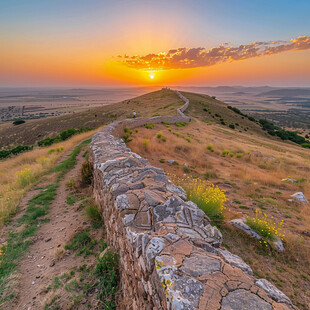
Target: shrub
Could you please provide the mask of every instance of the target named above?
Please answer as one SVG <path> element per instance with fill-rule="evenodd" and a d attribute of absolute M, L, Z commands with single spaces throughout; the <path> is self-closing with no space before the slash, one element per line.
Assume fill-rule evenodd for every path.
<path fill-rule="evenodd" d="M 86 161 L 82 163 L 81 172 L 81 177 L 83 182 L 87 184 L 91 184 L 93 172 L 93 168 L 92 164 L 88 161 Z"/>
<path fill-rule="evenodd" d="M 181 135 L 177 132 L 174 132 L 172 133 L 178 137 Z"/>
<path fill-rule="evenodd" d="M 207 148 L 207 150 L 211 151 L 209 152 L 214 152 L 213 145 L 208 145 Z"/>
<path fill-rule="evenodd" d="M 184 122 L 180 122 L 182 123 L 176 123 L 174 124 L 178 127 L 184 127 L 188 125 L 190 123 Z"/>
<path fill-rule="evenodd" d="M 250 116 L 248 116 L 248 119 L 253 122 L 255 122 L 255 118 L 254 118 Z"/>
<path fill-rule="evenodd" d="M 166 137 L 163 136 L 161 140 L 164 142 L 166 142 Z"/>
<path fill-rule="evenodd" d="M 145 149 L 145 151 L 148 147 L 150 140 L 148 139 L 144 139 L 143 142 L 143 146 Z"/>
<path fill-rule="evenodd" d="M 229 154 L 230 152 L 227 150 L 223 150 L 222 153 L 223 156 L 225 156 Z"/>
<path fill-rule="evenodd" d="M 19 119 L 14 121 L 13 120 L 13 125 L 19 125 L 25 123 L 25 121 L 21 119 Z"/>
<path fill-rule="evenodd" d="M 148 129 L 153 129 L 155 126 L 155 124 L 149 123 L 148 125 L 147 123 L 144 127 Z"/>
<path fill-rule="evenodd" d="M 300 145 L 304 148 L 310 148 L 310 143 L 308 142 L 304 143 L 303 143 Z"/>
<path fill-rule="evenodd" d="M 237 154 L 236 157 L 238 158 L 242 158 L 243 156 L 243 154 Z"/>
<path fill-rule="evenodd" d="M 131 141 L 133 140 L 131 139 L 129 134 L 124 134 L 122 137 L 123 141 L 126 143 L 130 142 Z"/>
<path fill-rule="evenodd" d="M 190 138 L 186 137 L 183 137 L 186 141 L 190 143 L 191 142 Z"/>
<path fill-rule="evenodd" d="M 1 150 L 0 153 L 0 159 L 2 159 L 6 158 L 11 155 L 11 154 L 16 155 L 20 153 L 32 150 L 34 148 L 31 146 L 26 146 L 20 145 L 12 149 L 8 150 Z"/>
<path fill-rule="evenodd" d="M 158 132 L 156 135 L 156 136 L 159 140 L 162 136 L 162 132 Z"/>
<path fill-rule="evenodd" d="M 131 131 L 128 127 L 124 127 L 124 132 L 129 134 L 130 136 L 132 133 L 132 129 Z"/>
<path fill-rule="evenodd" d="M 100 224 L 102 223 L 102 218 L 97 206 L 98 205 L 92 204 L 87 207 L 86 212 L 87 216 L 89 217 L 92 222 Z"/>
<path fill-rule="evenodd" d="M 230 152 L 229 155 L 231 157 L 235 156 L 234 155 L 234 154 Z"/>
<path fill-rule="evenodd" d="M 235 129 L 235 125 L 233 124 L 229 124 L 229 128 L 234 129 Z"/>
<path fill-rule="evenodd" d="M 257 208 L 255 211 L 255 216 L 254 218 L 247 216 L 246 217 L 246 224 L 249 226 L 260 235 L 265 238 L 271 241 L 275 241 L 277 237 L 283 240 L 284 235 L 282 232 L 282 227 L 283 221 L 282 221 L 278 224 L 277 224 L 272 216 L 268 219 L 267 215 Z M 264 240 L 263 241 L 259 241 L 264 244 Z"/>
<path fill-rule="evenodd" d="M 165 163 L 165 159 L 160 159 L 159 162 L 161 163 Z"/>

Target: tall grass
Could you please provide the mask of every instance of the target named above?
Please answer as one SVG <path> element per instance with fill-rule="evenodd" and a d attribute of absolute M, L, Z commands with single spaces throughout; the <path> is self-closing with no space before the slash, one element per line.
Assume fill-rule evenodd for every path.
<path fill-rule="evenodd" d="M 55 167 L 60 156 L 71 149 L 82 141 L 92 136 L 96 130 L 74 136 L 67 140 L 49 147 L 40 148 L 0 161 L 0 227 L 12 214 L 16 213 L 16 209 L 20 201 L 26 192 L 33 186 L 40 181 L 42 177 L 55 168 L 54 171 L 58 171 L 62 170 L 65 173 L 72 165 L 75 161 L 75 157 L 71 154 L 69 158 L 63 163 Z M 78 153 L 79 149 L 74 151 Z"/>

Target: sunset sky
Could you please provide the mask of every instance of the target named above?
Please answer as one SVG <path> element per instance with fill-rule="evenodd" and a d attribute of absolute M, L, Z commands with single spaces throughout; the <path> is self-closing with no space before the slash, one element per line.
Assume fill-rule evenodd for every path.
<path fill-rule="evenodd" d="M 29 86 L 83 86 L 92 87 L 167 85 L 209 86 L 226 85 L 310 86 L 310 0 L 305 0 L 165 0 L 150 1 L 118 0 L 111 1 L 87 0 L 53 0 L 47 1 L 35 0 L 0 0 L 0 87 Z"/>

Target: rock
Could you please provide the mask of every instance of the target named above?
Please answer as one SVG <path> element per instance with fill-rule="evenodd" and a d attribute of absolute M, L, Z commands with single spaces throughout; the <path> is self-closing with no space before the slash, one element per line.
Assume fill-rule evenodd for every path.
<path fill-rule="evenodd" d="M 176 161 L 174 160 L 168 160 L 166 161 L 170 164 L 172 164 Z"/>
<path fill-rule="evenodd" d="M 302 192 L 296 192 L 296 193 L 290 196 L 291 197 L 296 200 L 302 203 L 308 203 L 308 200 L 307 200 Z"/>
<path fill-rule="evenodd" d="M 203 275 L 206 275 L 214 273 L 212 272 L 220 271 L 221 265 L 221 264 L 220 260 L 214 258 L 207 255 L 193 254 L 192 254 L 188 257 L 186 257 L 180 270 L 184 273 L 193 277 L 199 277 Z"/>
<path fill-rule="evenodd" d="M 252 157 L 256 158 L 263 157 L 262 153 L 261 152 L 257 150 L 253 150 L 252 152 L 251 150 L 250 157 Z"/>
<path fill-rule="evenodd" d="M 55 260 L 53 260 L 51 261 L 49 266 L 52 267 L 55 265 Z"/>
<path fill-rule="evenodd" d="M 251 236 L 259 240 L 262 238 L 259 234 L 258 234 L 244 222 L 244 219 L 233 219 L 235 220 L 231 220 L 230 223 L 237 228 L 243 231 L 250 236 Z"/>
<path fill-rule="evenodd" d="M 273 299 L 278 302 L 287 303 L 291 303 L 290 299 L 282 292 L 279 290 L 272 284 L 267 280 L 265 279 L 260 279 L 255 282 L 256 285 L 265 290 L 268 295 Z"/>
<path fill-rule="evenodd" d="M 45 238 L 45 242 L 48 242 L 52 240 L 52 238 L 50 237 L 46 239 Z"/>
<path fill-rule="evenodd" d="M 272 242 L 274 246 L 275 246 L 278 251 L 278 252 L 282 252 L 284 251 L 284 247 L 283 243 L 281 239 L 277 237 L 277 238 L 276 240 Z"/>
<path fill-rule="evenodd" d="M 289 177 L 284 179 L 280 180 L 283 182 L 289 182 L 294 183 L 297 181 L 294 179 Z"/>
<path fill-rule="evenodd" d="M 36 284 L 35 283 L 35 281 L 32 281 L 32 285 Z"/>
<path fill-rule="evenodd" d="M 273 308 L 271 305 L 258 296 L 254 294 L 249 291 L 242 289 L 238 289 L 236 290 L 231 292 L 223 298 L 221 303 L 222 305 L 221 310 L 253 310 L 257 309 L 262 310 L 272 310 Z"/>
<path fill-rule="evenodd" d="M 247 273 L 250 275 L 254 274 L 250 266 L 245 263 L 242 259 L 242 258 L 229 252 L 230 251 L 220 249 L 219 251 L 225 260 L 231 265 L 238 268 Z"/>

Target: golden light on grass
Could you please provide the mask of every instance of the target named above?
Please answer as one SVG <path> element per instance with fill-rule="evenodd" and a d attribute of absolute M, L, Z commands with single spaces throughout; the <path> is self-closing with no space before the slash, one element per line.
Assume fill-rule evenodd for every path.
<path fill-rule="evenodd" d="M 0 162 L 0 227 L 6 219 L 8 219 L 10 215 L 15 213 L 18 205 L 20 201 L 27 191 L 41 180 L 43 176 L 47 174 L 55 165 L 60 156 L 64 153 L 72 150 L 76 145 L 92 136 L 98 129 L 77 135 L 76 135 L 69 139 L 48 147 L 38 148 L 7 159 Z"/>

